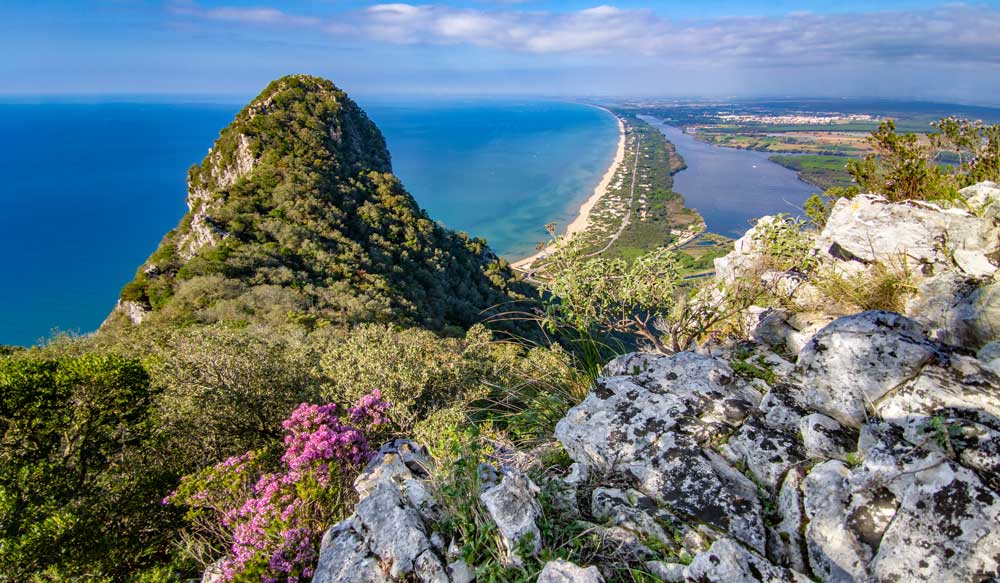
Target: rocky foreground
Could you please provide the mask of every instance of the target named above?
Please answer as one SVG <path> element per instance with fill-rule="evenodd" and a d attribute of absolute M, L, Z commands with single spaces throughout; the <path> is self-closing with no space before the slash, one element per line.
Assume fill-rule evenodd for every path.
<path fill-rule="evenodd" d="M 915 289 L 902 314 L 876 310 L 844 315 L 813 301 L 813 284 L 794 270 L 761 272 L 761 277 L 787 285 L 789 305 L 810 306 L 808 310 L 763 308 L 751 310 L 752 330 L 748 340 L 717 343 L 674 355 L 630 354 L 611 361 L 589 395 L 560 421 L 554 435 L 573 461 L 567 471 L 536 485 L 514 465 L 482 466 L 479 502 L 496 526 L 509 564 L 519 564 L 540 550 L 541 490 L 559 492 L 558 504 L 546 509 L 585 522 L 623 557 L 664 581 L 719 582 L 950 582 L 993 581 L 1000 577 L 1000 384 L 996 326 L 1000 324 L 995 280 L 1000 239 L 1000 187 L 986 183 L 962 191 L 973 210 L 945 209 L 926 203 L 890 203 L 872 194 L 838 202 L 824 230 L 813 238 L 810 254 L 825 267 L 856 274 L 901 254 L 912 264 Z M 411 580 L 464 583 L 475 580 L 477 565 L 465 564 L 458 549 L 469 541 L 445 540 L 437 526 L 444 516 L 429 479 L 427 452 L 412 441 L 388 443 L 355 483 L 361 499 L 354 514 L 325 534 L 315 583 Z M 538 582 L 602 581 L 604 566 L 555 561 L 544 563 Z M 757 265 L 761 250 L 751 231 L 717 267 L 722 283 Z"/>

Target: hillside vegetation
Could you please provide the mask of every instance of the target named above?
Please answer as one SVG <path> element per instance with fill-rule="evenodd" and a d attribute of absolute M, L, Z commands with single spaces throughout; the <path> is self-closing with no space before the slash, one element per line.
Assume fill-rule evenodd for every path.
<path fill-rule="evenodd" d="M 188 172 L 188 212 L 122 291 L 123 308 L 112 317 L 112 324 L 126 314 L 134 321 L 147 320 L 178 324 L 224 322 L 297 323 L 307 327 L 373 321 L 409 323 L 440 330 L 448 326 L 467 327 L 481 318 L 481 312 L 509 300 L 513 284 L 507 265 L 490 253 L 484 241 L 446 230 L 427 216 L 391 172 L 390 156 L 380 131 L 357 105 L 329 81 L 305 76 L 291 76 L 274 81 L 225 128 L 204 160 Z"/>

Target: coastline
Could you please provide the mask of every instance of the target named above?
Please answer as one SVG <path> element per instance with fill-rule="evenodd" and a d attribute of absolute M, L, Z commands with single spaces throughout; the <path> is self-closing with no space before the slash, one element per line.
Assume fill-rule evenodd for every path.
<path fill-rule="evenodd" d="M 607 108 L 594 105 L 591 106 L 603 110 L 615 117 L 619 128 L 619 138 L 616 153 L 614 158 L 590 197 L 586 199 L 580 207 L 576 218 L 568 224 L 562 234 L 565 239 L 569 239 L 575 234 L 586 230 L 589 224 L 590 214 L 597 203 L 606 193 L 613 177 L 619 166 L 624 162 L 625 152 L 625 128 L 622 119 Z M 531 255 L 511 263 L 512 268 L 520 270 L 528 270 L 533 262 L 552 251 L 550 242 L 542 249 Z"/>

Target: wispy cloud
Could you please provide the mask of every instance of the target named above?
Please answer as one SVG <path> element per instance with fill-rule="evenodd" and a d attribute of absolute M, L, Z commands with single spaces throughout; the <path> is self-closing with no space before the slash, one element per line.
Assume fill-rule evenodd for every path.
<path fill-rule="evenodd" d="M 936 9 L 843 14 L 793 13 L 780 18 L 734 17 L 695 21 L 675 21 L 644 9 L 622 9 L 606 5 L 573 12 L 533 11 L 514 8 L 492 9 L 457 8 L 441 4 L 386 3 L 344 14 L 334 22 L 311 16 L 290 15 L 273 8 L 224 8 L 202 9 L 193 4 L 180 5 L 184 13 L 210 19 L 257 25 L 309 26 L 390 44 L 473 46 L 514 53 L 568 55 L 601 55 L 713 64 L 749 64 L 775 66 L 862 62 L 1000 63 L 1000 10 L 984 5 L 952 5 Z"/>
<path fill-rule="evenodd" d="M 175 14 L 193 16 L 213 20 L 255 25 L 302 26 L 320 26 L 323 21 L 319 17 L 293 15 L 271 7 L 231 7 L 203 8 L 193 2 L 178 1 L 168 5 L 169 10 Z"/>

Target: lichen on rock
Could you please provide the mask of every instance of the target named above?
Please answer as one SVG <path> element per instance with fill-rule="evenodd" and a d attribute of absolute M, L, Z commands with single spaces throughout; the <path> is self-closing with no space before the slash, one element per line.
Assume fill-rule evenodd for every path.
<path fill-rule="evenodd" d="M 790 323 L 797 315 L 785 309 L 757 309 L 757 331 L 748 338 L 705 344 L 692 353 L 621 355 L 607 364 L 587 395 L 556 424 L 554 436 L 571 459 L 569 469 L 540 481 L 549 498 L 541 505 L 535 482 L 518 470 L 490 468 L 478 495 L 510 553 L 521 539 L 532 556 L 510 557 L 508 565 L 533 566 L 530 575 L 542 583 L 607 580 L 614 572 L 601 563 L 590 566 L 579 556 L 546 560 L 546 526 L 554 518 L 578 524 L 617 560 L 663 581 L 876 583 L 993 581 L 1000 578 L 1000 345 L 988 324 L 978 328 L 971 321 L 990 322 L 992 301 L 975 302 L 979 320 L 956 317 L 956 304 L 994 295 L 982 272 L 993 270 L 1000 215 L 917 204 L 901 204 L 870 196 L 837 204 L 833 222 L 813 243 L 818 258 L 859 270 L 900 250 L 888 243 L 907 246 L 926 268 L 917 277 L 910 316 L 877 309 L 844 315 L 814 312 L 796 327 Z M 409 545 L 407 535 L 385 540 L 339 525 L 324 543 L 325 553 L 357 567 L 352 573 L 363 573 L 368 559 L 409 566 L 420 552 L 439 561 L 426 570 L 409 569 L 417 579 L 469 583 L 478 566 L 450 563 L 431 542 Z M 392 454 L 357 480 L 363 507 L 392 487 L 393 517 L 403 509 L 417 531 L 430 532 L 438 519 L 433 499 L 402 455 Z M 759 249 L 746 237 L 719 271 L 724 280 L 752 267 Z M 987 261 L 958 260 L 925 238 L 946 234 L 950 243 Z M 1000 190 L 990 185 L 965 193 L 989 209 L 1000 202 Z M 955 290 L 957 301 L 935 312 L 929 299 L 947 294 Z M 873 237 L 884 247 L 866 248 L 860 241 Z M 767 369 L 748 376 L 749 362 Z"/>

